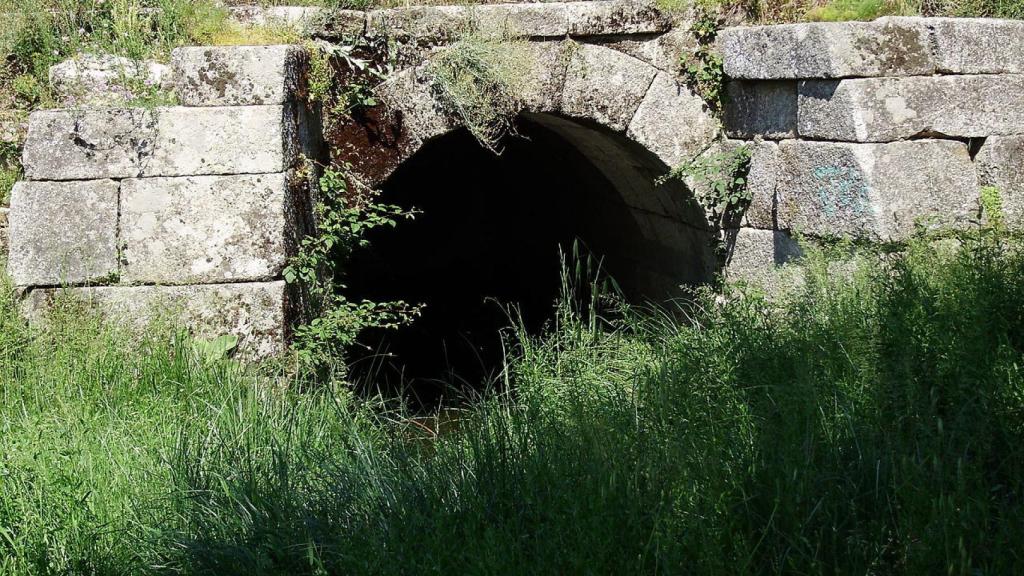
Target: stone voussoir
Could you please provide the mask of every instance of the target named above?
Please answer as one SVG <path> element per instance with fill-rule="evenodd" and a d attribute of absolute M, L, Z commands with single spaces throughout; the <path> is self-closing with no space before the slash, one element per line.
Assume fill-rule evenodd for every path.
<path fill-rule="evenodd" d="M 24 304 L 25 313 L 31 320 L 40 321 L 56 297 L 64 293 L 91 306 L 108 319 L 126 324 L 141 332 L 155 319 L 164 318 L 188 329 L 195 337 L 207 339 L 229 334 L 239 336 L 239 354 L 244 358 L 262 358 L 282 353 L 286 348 L 286 327 L 289 320 L 287 287 L 283 280 L 263 283 L 243 283 L 177 286 L 113 286 L 60 289 L 33 289 L 28 295 Z"/>
<path fill-rule="evenodd" d="M 19 182 L 12 190 L 9 218 L 10 252 L 8 267 L 14 283 L 19 286 L 53 286 L 105 281 L 115 277 L 119 269 L 117 244 L 119 184 L 111 179 L 73 182 Z"/>
<path fill-rule="evenodd" d="M 580 45 L 569 62 L 562 98 L 561 112 L 569 116 L 593 120 L 616 131 L 625 131 L 658 73 L 657 69 L 635 58 L 608 48 L 592 45 Z"/>
<path fill-rule="evenodd" d="M 781 170 L 774 203 L 780 227 L 819 237 L 847 236 L 878 241 L 899 241 L 908 238 L 918 225 L 947 227 L 969 225 L 976 217 L 978 209 L 977 176 L 966 145 L 960 142 L 947 140 L 920 140 L 879 144 L 838 143 L 785 140 L 778 144 Z"/>
<path fill-rule="evenodd" d="M 296 116 L 294 105 L 212 107 L 196 108 L 184 107 L 72 111 L 68 110 L 42 111 L 32 114 L 23 156 L 26 178 L 33 180 L 74 180 L 152 176 L 208 175 L 280 172 L 289 169 L 296 160 L 298 152 Z"/>
<path fill-rule="evenodd" d="M 931 48 L 931 37 L 926 18 L 881 18 L 871 22 L 813 23 L 727 28 L 718 35 L 717 46 L 723 57 L 724 72 L 730 77 L 737 79 L 796 79 L 927 75 L 936 72 L 937 64 Z"/>
<path fill-rule="evenodd" d="M 647 148 L 668 166 L 673 167 L 692 159 L 709 146 L 719 133 L 719 122 L 707 111 L 704 101 L 684 86 L 679 85 L 670 74 L 659 71 L 633 117 L 627 131 L 627 136 Z"/>
<path fill-rule="evenodd" d="M 812 80 L 801 82 L 799 89 L 799 132 L 801 136 L 817 139 L 860 142 L 885 142 L 932 134 L 962 138 L 1024 133 L 1024 75 L 958 75 L 896 78 L 872 78 L 836 80 Z"/>
<path fill-rule="evenodd" d="M 996 136 L 988 138 L 976 156 L 980 183 L 984 186 L 994 186 L 999 192 L 1002 202 L 1002 208 L 1005 221 L 1008 226 L 1017 230 L 1024 230 L 1024 135 L 1016 136 Z"/>
<path fill-rule="evenodd" d="M 272 174 L 129 179 L 122 181 L 121 202 L 122 282 L 130 284 L 198 284 L 266 280 L 279 277 L 294 246 L 294 231 L 299 229 L 289 192 L 287 173 Z"/>
<path fill-rule="evenodd" d="M 266 46 L 187 47 L 174 50 L 172 59 L 178 98 L 184 106 L 237 106 L 282 104 L 293 101 L 300 89 L 308 59 L 306 52 L 302 47 L 291 45 Z"/>

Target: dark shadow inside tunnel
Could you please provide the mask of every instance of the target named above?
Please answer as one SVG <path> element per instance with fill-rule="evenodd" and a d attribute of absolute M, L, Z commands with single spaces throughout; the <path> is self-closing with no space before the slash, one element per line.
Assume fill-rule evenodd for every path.
<path fill-rule="evenodd" d="M 401 391 L 425 405 L 435 405 L 444 395 L 481 387 L 501 370 L 504 351 L 499 331 L 510 324 L 507 306 L 516 306 L 527 330 L 538 331 L 552 316 L 560 288 L 563 257 L 577 242 L 601 263 L 602 271 L 616 280 L 628 302 L 661 301 L 681 295 L 681 286 L 709 282 L 717 266 L 703 213 L 681 183 L 653 184 L 668 168 L 647 151 L 622 136 L 598 127 L 547 115 L 522 115 L 517 136 L 507 138 L 501 156 L 484 149 L 463 129 L 428 142 L 383 184 L 383 201 L 422 211 L 414 220 L 372 233 L 370 247 L 358 252 L 344 268 L 349 298 L 381 301 L 398 300 L 426 305 L 416 323 L 396 331 L 377 331 L 364 335 L 353 366 L 354 377 L 390 393 Z"/>

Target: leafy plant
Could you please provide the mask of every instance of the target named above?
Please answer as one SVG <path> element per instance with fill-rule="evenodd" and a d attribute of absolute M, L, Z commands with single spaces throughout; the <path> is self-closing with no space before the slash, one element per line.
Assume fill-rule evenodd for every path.
<path fill-rule="evenodd" d="M 712 219 L 719 223 L 732 211 L 742 207 L 751 201 L 751 193 L 747 185 L 747 179 L 752 153 L 748 146 L 741 145 L 728 150 L 701 155 L 691 161 L 677 167 L 668 174 L 660 178 L 657 183 L 662 184 L 670 179 L 676 179 L 686 182 L 693 187 L 698 200 L 705 209 L 711 213 Z"/>
<path fill-rule="evenodd" d="M 237 335 L 227 334 L 210 339 L 194 338 L 190 339 L 193 350 L 199 360 L 205 364 L 211 364 L 228 358 L 237 348 L 239 340 Z"/>
<path fill-rule="evenodd" d="M 285 282 L 302 286 L 311 319 L 296 328 L 294 347 L 302 359 L 315 363 L 341 358 L 345 350 L 364 329 L 372 327 L 393 328 L 406 324 L 419 315 L 419 307 L 400 301 L 380 303 L 367 301 L 353 302 L 346 298 L 339 268 L 354 250 L 368 246 L 367 232 L 377 228 L 396 226 L 399 220 L 414 218 L 415 212 L 379 202 L 379 192 L 358 184 L 343 171 L 327 167 L 319 180 L 318 198 L 314 208 L 314 231 L 301 240 L 299 250 L 284 271 Z"/>
<path fill-rule="evenodd" d="M 1003 209 L 1003 202 L 1001 193 L 998 187 L 992 186 L 983 186 L 980 191 L 980 202 L 982 210 L 982 215 L 986 221 L 987 226 L 997 229 L 1002 229 L 1004 216 Z"/>
<path fill-rule="evenodd" d="M 689 88 L 703 99 L 711 111 L 716 114 L 721 112 L 724 77 L 723 60 L 714 50 L 713 43 L 722 24 L 715 10 L 706 7 L 700 7 L 690 30 L 699 44 L 692 54 L 684 58 L 682 64 L 684 77 Z"/>

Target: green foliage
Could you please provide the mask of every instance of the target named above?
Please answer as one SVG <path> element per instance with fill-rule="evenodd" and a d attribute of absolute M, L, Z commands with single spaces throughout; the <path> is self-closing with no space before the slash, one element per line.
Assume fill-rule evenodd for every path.
<path fill-rule="evenodd" d="M 493 38 L 481 35 L 469 34 L 458 41 L 438 51 L 432 59 L 428 70 L 433 88 L 441 104 L 452 114 L 460 119 L 466 127 L 482 145 L 495 152 L 499 151 L 501 138 L 515 130 L 514 121 L 523 106 L 523 99 L 533 64 L 531 53 L 524 42 L 509 37 Z"/>
<path fill-rule="evenodd" d="M 725 79 L 722 58 L 714 50 L 714 41 L 721 26 L 721 22 L 715 10 L 704 7 L 698 10 L 691 29 L 698 43 L 697 49 L 683 60 L 683 75 L 689 88 L 702 98 L 713 113 L 718 114 L 722 111 L 722 93 Z"/>
<path fill-rule="evenodd" d="M 365 328 L 394 328 L 406 324 L 418 315 L 419 308 L 401 301 L 381 303 L 364 301 L 352 302 L 345 297 L 340 268 L 354 250 L 368 246 L 367 233 L 376 228 L 395 227 L 400 219 L 412 219 L 416 212 L 379 202 L 379 192 L 353 183 L 346 172 L 328 168 L 319 179 L 319 191 L 314 209 L 314 231 L 301 240 L 299 250 L 284 271 L 284 279 L 291 284 L 298 284 L 304 290 L 311 318 L 295 329 L 295 349 L 302 359 L 317 364 L 341 359 L 345 350 Z"/>
<path fill-rule="evenodd" d="M 9 203 L 11 190 L 21 176 L 20 161 L 20 149 L 12 143 L 8 143 L 0 142 L 0 206 L 4 206 Z"/>
<path fill-rule="evenodd" d="M 658 180 L 659 185 L 670 179 L 677 179 L 685 182 L 692 186 L 701 205 L 712 214 L 713 220 L 720 222 L 729 212 L 742 208 L 751 201 L 751 193 L 746 185 L 752 153 L 749 147 L 741 145 L 724 151 L 704 154 L 676 168 Z"/>
<path fill-rule="evenodd" d="M 833 21 L 872 20 L 879 17 L 894 15 L 910 15 L 914 13 L 907 3 L 893 0 L 832 0 L 827 4 L 810 9 L 807 13 L 806 18 L 812 21 Z"/>
<path fill-rule="evenodd" d="M 210 0 L 0 0 L 0 12 L 7 18 L 0 34 L 0 53 L 4 58 L 0 75 L 0 96 L 13 94 L 22 108 L 31 108 L 49 104 L 48 73 L 50 66 L 80 52 L 106 53 L 138 59 L 166 59 L 174 47 L 186 44 L 203 44 L 226 26 L 227 11 Z"/>
<path fill-rule="evenodd" d="M 209 364 L 223 360 L 229 357 L 237 348 L 239 340 L 237 336 L 232 334 L 225 334 L 212 339 L 204 339 L 196 338 L 191 340 L 192 347 L 197 358 L 204 363 Z M 187 341 L 187 334 L 181 337 L 181 341 Z"/>
<path fill-rule="evenodd" d="M 0 572 L 6 574 L 582 574 L 1020 574 L 1024 569 L 1024 347 L 1020 311 L 1024 305 L 1024 254 L 1020 240 L 989 230 L 961 235 L 958 242 L 938 251 L 927 236 L 884 258 L 866 252 L 839 266 L 829 253 L 809 249 L 803 279 L 771 301 L 741 288 L 728 288 L 725 297 L 703 290 L 673 313 L 644 313 L 599 305 L 569 290 L 547 333 L 519 336 L 504 373 L 512 393 L 487 395 L 465 410 L 419 419 L 327 386 L 300 394 L 282 373 L 196 358 L 191 346 L 155 328 L 137 336 L 112 331 L 72 302 L 61 302 L 46 331 L 30 329 L 19 319 L 9 286 L 0 301 Z M 438 428 L 443 419 L 454 424 L 447 433 L 423 432 L 423 420 Z"/>
<path fill-rule="evenodd" d="M 985 219 L 988 225 L 997 229 L 1002 228 L 1004 216 L 1002 196 L 998 187 L 992 186 L 983 186 L 980 191 L 980 202 L 982 210 L 982 215 Z"/>

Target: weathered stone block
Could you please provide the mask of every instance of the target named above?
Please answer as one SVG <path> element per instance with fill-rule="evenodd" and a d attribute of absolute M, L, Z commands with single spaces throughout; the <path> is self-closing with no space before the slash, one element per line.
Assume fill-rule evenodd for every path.
<path fill-rule="evenodd" d="M 407 7 L 375 10 L 369 12 L 367 18 L 367 34 L 373 37 L 382 36 L 407 42 L 411 41 L 424 44 L 438 44 L 454 39 L 471 28 L 470 12 L 463 6 L 411 6 Z"/>
<path fill-rule="evenodd" d="M 623 131 L 627 128 L 658 71 L 649 65 L 629 56 L 608 48 L 590 45 L 581 45 L 573 56 L 568 67 L 562 102 L 562 112 L 568 116 L 593 120 L 614 130 Z"/>
<path fill-rule="evenodd" d="M 486 33 L 501 33 L 534 38 L 629 34 L 650 34 L 664 32 L 671 28 L 671 18 L 650 2 L 638 2 L 630 0 L 599 0 L 586 2 L 549 2 L 522 4 L 487 4 L 471 6 L 413 6 L 369 11 L 367 30 L 372 37 L 382 35 L 429 44 L 437 44 L 452 40 L 467 31 L 478 31 Z"/>
<path fill-rule="evenodd" d="M 769 139 L 794 138 L 797 134 L 797 83 L 793 81 L 731 81 L 726 84 L 723 111 L 723 123 L 728 136 L 734 138 L 750 138 L 759 137 Z"/>
<path fill-rule="evenodd" d="M 177 93 L 181 103 L 186 106 L 236 106 L 281 104 L 293 101 L 300 88 L 308 58 L 304 49 L 298 46 L 279 45 L 271 46 L 187 47 L 174 50 L 172 57 Z"/>
<path fill-rule="evenodd" d="M 617 36 L 606 39 L 595 39 L 591 41 L 627 54 L 645 62 L 660 70 L 678 76 L 680 69 L 680 62 L 697 48 L 698 44 L 689 27 L 680 24 L 650 40 L 645 36 Z"/>
<path fill-rule="evenodd" d="M 939 73 L 964 74 L 1009 73 L 1024 74 L 1024 21 L 980 18 L 934 18 L 927 21 L 931 28 Z"/>
<path fill-rule="evenodd" d="M 569 9 L 565 3 L 558 2 L 554 3 L 508 4 L 487 4 L 471 7 L 468 12 L 468 17 L 474 26 L 485 33 L 512 36 L 521 36 L 537 38 L 550 38 L 565 37 L 569 32 Z"/>
<path fill-rule="evenodd" d="M 653 153 L 670 168 L 690 160 L 707 148 L 718 135 L 719 127 L 718 121 L 708 113 L 703 100 L 685 87 L 678 84 L 670 74 L 659 71 L 628 126 L 627 135 Z"/>
<path fill-rule="evenodd" d="M 308 6 L 239 6 L 229 8 L 232 18 L 237 22 L 247 27 L 266 26 L 281 26 L 294 28 L 301 34 L 332 40 L 357 38 L 363 34 L 366 28 L 366 13 L 362 11 L 333 9 L 329 8 Z"/>
<path fill-rule="evenodd" d="M 1024 75 L 979 75 L 975 76 L 949 76 L 805 81 L 799 84 L 799 132 L 801 136 L 819 139 L 864 142 L 882 142 L 904 139 L 919 135 L 939 134 L 954 137 L 976 137 L 1024 132 Z"/>
<path fill-rule="evenodd" d="M 1000 191 L 1005 221 L 1008 226 L 1015 229 L 1024 229 L 1024 135 L 1019 136 L 1000 136 L 988 138 L 976 157 L 981 185 L 994 186 Z"/>
<path fill-rule="evenodd" d="M 956 141 L 924 140 L 883 144 L 851 144 L 785 140 L 778 145 L 782 172 L 777 188 L 776 208 L 780 226 L 815 236 L 846 236 L 885 241 L 906 239 L 918 224 L 936 226 L 961 226 L 970 222 L 978 210 L 978 191 L 975 170 L 965 144 Z"/>
<path fill-rule="evenodd" d="M 239 353 L 243 358 L 255 359 L 279 354 L 286 349 L 285 332 L 288 321 L 288 308 L 287 287 L 283 281 L 262 283 L 245 283 L 181 286 L 92 287 L 69 289 L 70 297 L 83 300 L 112 321 L 127 324 L 140 332 L 157 318 L 167 319 L 189 330 L 195 337 L 209 339 L 222 335 L 233 334 L 239 337 Z M 39 321 L 61 290 L 35 289 L 28 294 L 24 307 L 29 318 Z"/>
<path fill-rule="evenodd" d="M 152 154 L 156 139 L 156 120 L 152 112 L 138 109 L 125 110 L 65 111 L 59 110 L 34 112 L 30 117 L 28 135 L 24 145 L 23 162 L 26 177 L 30 179 L 57 180 L 76 180 L 132 177 L 140 174 L 143 161 Z"/>
<path fill-rule="evenodd" d="M 527 47 L 531 52 L 532 65 L 530 78 L 523 98 L 526 109 L 536 112 L 556 112 L 560 109 L 566 74 L 570 44 L 562 42 L 530 42 Z"/>
<path fill-rule="evenodd" d="M 298 229 L 285 174 L 130 179 L 121 183 L 121 235 L 123 262 L 122 281 L 129 283 L 186 284 L 267 280 L 278 277 L 283 269 L 294 245 L 294 235 Z"/>
<path fill-rule="evenodd" d="M 723 56 L 725 73 L 733 79 L 790 79 L 892 76 L 932 74 L 937 68 L 930 46 L 930 36 L 926 19 L 904 18 L 882 18 L 872 22 L 811 23 L 733 28 L 724 29 L 718 36 L 718 47 Z"/>
<path fill-rule="evenodd" d="M 141 95 L 136 92 L 143 87 L 158 89 L 167 87 L 170 74 L 167 66 L 153 61 L 140 61 L 109 55 L 81 54 L 51 67 L 49 71 L 49 80 L 57 100 L 68 107 L 116 107 L 123 106 Z"/>
<path fill-rule="evenodd" d="M 51 286 L 105 281 L 117 275 L 118 183 L 109 179 L 84 182 L 22 182 L 17 184 L 12 192 L 9 218 L 10 246 L 9 273 L 17 286 Z"/>
<path fill-rule="evenodd" d="M 609 0 L 589 2 L 565 2 L 568 12 L 568 33 L 572 36 L 609 35 L 626 34 L 654 34 L 668 31 L 672 25 L 671 16 L 660 10 L 654 2 L 626 0 Z"/>
<path fill-rule="evenodd" d="M 282 172 L 292 167 L 297 160 L 299 141 L 296 110 L 293 105 L 194 108 L 176 107 L 155 110 L 158 137 L 151 157 L 141 159 L 142 176 L 154 176 L 210 175 Z"/>
<path fill-rule="evenodd" d="M 784 231 L 743 228 L 725 231 L 726 256 L 725 275 L 728 280 L 748 283 L 771 289 L 777 279 L 775 268 L 798 261 L 804 254 L 798 243 Z"/>
<path fill-rule="evenodd" d="M 292 166 L 298 153 L 297 117 L 293 105 L 191 108 L 175 107 L 150 110 L 133 109 L 69 111 L 65 110 L 36 112 L 32 114 L 23 157 L 26 177 L 35 180 L 72 180 L 133 177 L 282 172 Z"/>

